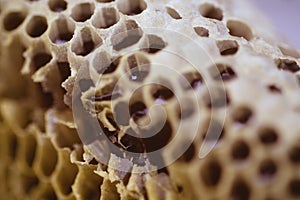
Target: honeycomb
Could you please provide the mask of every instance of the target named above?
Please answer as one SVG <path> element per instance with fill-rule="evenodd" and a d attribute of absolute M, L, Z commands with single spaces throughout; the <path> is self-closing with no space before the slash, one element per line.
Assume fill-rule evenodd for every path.
<path fill-rule="evenodd" d="M 73 200 L 121 200 L 230 199 L 240 200 L 255 199 L 300 199 L 300 53 L 289 46 L 248 2 L 240 0 L 73 0 L 0 0 L 0 156 L 0 199 Z"/>

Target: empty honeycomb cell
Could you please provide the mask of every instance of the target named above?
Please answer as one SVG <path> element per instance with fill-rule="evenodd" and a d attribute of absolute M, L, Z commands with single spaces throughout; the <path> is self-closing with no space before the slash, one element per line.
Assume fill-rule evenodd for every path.
<path fill-rule="evenodd" d="M 93 68 L 100 74 L 108 74 L 112 73 L 118 68 L 120 61 L 120 57 L 112 58 L 110 56 L 107 52 L 100 52 L 96 54 L 93 61 Z"/>
<path fill-rule="evenodd" d="M 228 20 L 227 23 L 227 27 L 229 30 L 230 35 L 238 37 L 242 37 L 246 39 L 247 40 L 251 40 L 253 38 L 253 34 L 251 29 L 248 25 L 241 21 L 235 20 Z"/>
<path fill-rule="evenodd" d="M 209 71 L 211 76 L 214 80 L 221 81 L 219 80 L 227 81 L 231 80 L 237 77 L 236 73 L 234 71 L 231 66 L 225 64 L 219 63 L 217 63 L 217 64 L 209 68 Z"/>
<path fill-rule="evenodd" d="M 120 0 L 119 2 L 118 0 L 117 6 L 120 12 L 126 15 L 136 15 L 142 13 L 147 7 L 147 5 L 144 0 Z"/>
<path fill-rule="evenodd" d="M 259 139 L 262 144 L 267 145 L 275 144 L 278 140 L 278 135 L 277 130 L 276 132 L 273 128 L 269 127 L 263 127 L 262 129 L 261 127 L 259 131 L 258 129 L 258 135 Z"/>
<path fill-rule="evenodd" d="M 194 27 L 194 29 L 195 33 L 201 37 L 209 37 L 209 30 L 203 27 Z"/>
<path fill-rule="evenodd" d="M 282 90 L 277 86 L 273 84 L 274 85 L 269 85 L 268 88 L 270 92 L 279 94 L 282 93 Z"/>
<path fill-rule="evenodd" d="M 66 196 L 69 195 L 71 192 L 72 194 L 72 186 L 78 173 L 78 168 L 74 163 L 73 165 L 70 161 L 69 153 L 66 151 L 62 152 L 62 150 L 59 155 L 59 162 L 60 162 L 57 167 L 58 167 L 54 177 L 53 176 L 55 183 L 55 190 L 61 192 L 59 193 Z"/>
<path fill-rule="evenodd" d="M 221 180 L 223 172 L 222 166 L 218 160 L 212 159 L 204 164 L 200 171 L 200 175 L 201 179 L 206 187 L 216 187 L 219 183 Z"/>
<path fill-rule="evenodd" d="M 16 136 L 13 134 L 8 134 L 7 136 L 7 140 L 8 154 L 10 155 L 8 155 L 12 161 L 15 160 L 17 154 L 18 148 L 19 144 L 18 146 L 18 141 Z"/>
<path fill-rule="evenodd" d="M 152 152 L 157 150 L 160 149 L 168 144 L 172 137 L 172 131 L 173 133 L 172 127 L 169 121 L 167 120 L 161 129 L 154 135 L 153 134 L 153 131 L 158 127 L 155 127 L 155 125 L 148 130 L 143 130 L 143 135 L 147 136 L 148 135 L 153 135 L 153 136 L 144 138 L 143 139 L 144 144 L 147 152 Z M 159 141 L 161 142 L 156 142 Z"/>
<path fill-rule="evenodd" d="M 71 149 L 73 149 L 75 144 L 80 144 L 81 142 L 81 141 L 76 130 L 77 129 L 72 129 L 64 125 L 60 124 L 56 124 L 55 127 L 56 125 L 54 132 L 51 134 L 55 134 L 54 140 L 55 138 L 55 143 L 61 148 L 67 147 Z"/>
<path fill-rule="evenodd" d="M 96 13 L 92 20 L 92 24 L 97 28 L 104 29 L 106 29 L 114 25 L 118 22 L 120 18 L 119 14 L 115 8 L 113 7 L 105 7 L 101 9 L 101 10 Z"/>
<path fill-rule="evenodd" d="M 245 106 L 239 106 L 233 110 L 233 112 L 232 117 L 234 121 L 239 123 L 244 124 L 248 122 L 252 116 L 253 114 L 252 110 L 249 107 Z"/>
<path fill-rule="evenodd" d="M 96 170 L 96 167 L 88 166 L 82 165 L 84 166 L 80 166 L 78 175 L 77 176 L 75 182 L 73 186 L 74 192 L 75 197 L 79 200 L 99 200 L 100 198 L 101 192 L 100 190 L 102 182 L 103 181 L 101 177 L 95 173 L 94 174 L 94 170 Z"/>
<path fill-rule="evenodd" d="M 104 3 L 114 2 L 116 0 L 96 0 L 97 2 Z"/>
<path fill-rule="evenodd" d="M 181 19 L 182 19 L 182 18 L 176 10 L 170 7 L 166 7 L 167 13 L 174 19 L 178 19 L 176 20 Z"/>
<path fill-rule="evenodd" d="M 54 21 L 51 25 L 49 36 L 51 40 L 54 44 L 59 44 L 57 45 L 63 44 L 71 40 L 73 36 L 75 28 L 75 24 L 71 21 L 62 15 L 60 17 Z"/>
<path fill-rule="evenodd" d="M 190 71 L 192 72 L 187 72 L 183 74 L 183 77 L 187 80 L 182 80 L 180 76 L 180 80 L 179 80 L 181 84 L 185 90 L 192 89 L 200 89 L 204 82 L 202 77 L 200 73 L 196 71 Z M 190 84 L 187 84 L 188 83 Z"/>
<path fill-rule="evenodd" d="M 223 56 L 232 55 L 236 54 L 239 48 L 239 46 L 237 42 L 233 40 L 224 40 L 220 41 L 217 41 L 217 46 L 219 50 L 221 55 Z"/>
<path fill-rule="evenodd" d="M 147 115 L 148 114 L 148 110 L 145 104 L 141 101 L 137 101 L 135 102 L 130 102 L 129 111 L 130 117 L 136 122 L 141 118 Z"/>
<path fill-rule="evenodd" d="M 273 160 L 267 159 L 269 160 L 265 160 L 260 164 L 259 169 L 259 175 L 264 179 L 270 179 L 274 177 L 277 171 L 277 165 Z"/>
<path fill-rule="evenodd" d="M 49 0 L 48 3 L 49 8 L 53 11 L 56 12 L 61 12 L 67 9 L 67 2 L 64 0 Z"/>
<path fill-rule="evenodd" d="M 248 144 L 244 141 L 242 140 L 238 140 L 234 142 L 231 148 L 231 156 L 233 160 L 240 161 L 246 160 L 250 155 L 250 148 Z"/>
<path fill-rule="evenodd" d="M 291 180 L 288 185 L 288 190 L 291 195 L 291 196 L 299 198 L 300 196 L 300 179 L 297 179 L 295 178 Z"/>
<path fill-rule="evenodd" d="M 36 188 L 39 183 L 39 179 L 35 176 L 29 176 L 21 174 L 20 177 L 20 183 L 19 183 L 21 187 L 22 191 L 23 192 L 25 193 L 23 194 L 27 194 L 31 193 L 34 188 Z"/>
<path fill-rule="evenodd" d="M 40 36 L 47 30 L 48 26 L 46 18 L 42 16 L 33 16 L 28 23 L 26 29 L 27 34 L 32 37 L 38 37 Z"/>
<path fill-rule="evenodd" d="M 299 66 L 295 61 L 287 59 L 278 59 L 277 61 L 276 59 L 276 63 L 278 68 L 279 69 L 292 72 L 293 73 L 294 73 L 300 70 L 300 67 Z"/>
<path fill-rule="evenodd" d="M 34 95 L 36 95 L 36 96 L 38 100 L 39 105 L 43 108 L 49 108 L 53 105 L 54 101 L 52 94 L 45 91 L 44 90 L 41 84 L 39 83 L 37 83 L 35 84 L 36 92 Z"/>
<path fill-rule="evenodd" d="M 71 46 L 71 51 L 75 53 L 76 55 L 85 56 L 92 52 L 94 49 L 101 45 L 102 45 L 102 40 L 96 33 L 92 32 L 89 28 L 86 27 L 82 29 L 78 35 L 74 40 Z"/>
<path fill-rule="evenodd" d="M 43 139 L 39 145 L 37 156 L 39 158 L 38 162 L 40 170 L 44 176 L 48 177 L 49 176 L 53 173 L 57 164 L 58 157 L 57 154 L 56 150 L 53 145 L 49 139 Z"/>
<path fill-rule="evenodd" d="M 152 94 L 152 98 L 154 99 L 155 103 L 160 104 L 166 103 L 166 101 L 171 100 L 174 96 L 174 92 L 173 94 L 172 89 L 169 88 L 160 84 L 152 84 L 151 92 Z"/>
<path fill-rule="evenodd" d="M 251 195 L 251 189 L 246 182 L 242 179 L 236 179 L 232 185 L 230 197 L 230 199 L 239 200 L 246 200 L 250 199 Z"/>
<path fill-rule="evenodd" d="M 121 138 L 120 143 L 125 150 L 129 152 L 136 153 L 142 153 L 146 150 L 145 149 L 144 145 L 142 141 L 139 137 L 132 129 L 128 129 L 127 131 L 126 129 L 126 134 Z"/>
<path fill-rule="evenodd" d="M 111 41 L 114 49 L 118 51 L 131 46 L 137 43 L 141 39 L 143 35 L 143 31 L 142 30 L 137 23 L 133 20 L 127 20 L 123 25 L 125 30 L 119 30 L 112 36 Z"/>
<path fill-rule="evenodd" d="M 214 108 L 219 108 L 224 107 L 230 104 L 230 98 L 227 92 L 227 91 L 220 87 L 215 87 L 215 86 L 210 89 L 210 90 L 205 92 L 202 97 L 202 101 L 203 100 L 206 107 L 211 109 Z"/>
<path fill-rule="evenodd" d="M 48 200 L 56 200 L 59 198 L 56 195 L 56 194 L 53 188 L 50 184 L 46 184 L 44 187 L 40 188 L 38 188 L 39 190 L 38 189 L 36 196 L 35 194 L 35 199 Z"/>
<path fill-rule="evenodd" d="M 5 30 L 10 31 L 17 29 L 23 22 L 26 16 L 27 15 L 23 12 L 19 11 L 14 11 L 9 13 L 4 17 L 3 21 L 3 25 Z"/>
<path fill-rule="evenodd" d="M 191 143 L 185 151 L 180 157 L 178 160 L 178 161 L 187 163 L 192 161 L 194 158 L 196 154 L 196 148 L 194 143 Z M 186 146 L 188 145 L 184 145 L 182 146 Z M 187 144 L 189 143 L 187 142 L 186 142 Z M 185 143 L 184 141 L 183 144 Z"/>
<path fill-rule="evenodd" d="M 210 3 L 205 3 L 203 4 L 199 7 L 199 11 L 202 16 L 208 18 L 212 19 L 221 20 L 223 19 L 223 11 L 221 9 Z"/>
<path fill-rule="evenodd" d="M 70 64 L 67 62 L 57 62 L 57 65 L 59 72 L 61 80 L 61 82 L 65 81 L 70 75 L 71 77 L 71 73 Z"/>
<path fill-rule="evenodd" d="M 95 5 L 92 3 L 81 3 L 76 5 L 75 5 L 72 10 L 71 16 L 75 21 L 79 22 L 83 22 L 89 19 L 90 19 L 93 14 L 95 9 Z"/>
<path fill-rule="evenodd" d="M 17 156 L 18 161 L 23 165 L 25 165 L 28 167 L 32 167 L 34 160 L 36 156 L 37 142 L 34 136 L 30 134 L 31 135 L 27 134 L 29 135 L 24 135 L 20 136 L 19 141 Z"/>
<path fill-rule="evenodd" d="M 52 55 L 50 53 L 44 52 L 39 52 L 35 54 L 32 58 L 31 65 L 34 71 L 36 71 L 40 68 L 44 66 L 49 63 L 52 59 Z"/>
<path fill-rule="evenodd" d="M 292 147 L 289 151 L 289 153 L 288 153 L 290 161 L 295 164 L 300 164 L 300 146 L 296 146 Z"/>
<path fill-rule="evenodd" d="M 151 68 L 150 62 L 146 56 L 142 54 L 138 53 L 131 55 L 125 60 L 127 61 L 125 70 L 130 81 L 141 82 L 145 80 L 150 72 L 150 66 Z"/>
<path fill-rule="evenodd" d="M 140 46 L 142 47 L 140 48 L 148 53 L 153 54 L 158 52 L 164 49 L 166 46 L 167 45 L 165 41 L 160 37 L 156 35 L 150 34 L 151 35 L 146 35 L 146 38 L 144 42 L 144 45 Z"/>

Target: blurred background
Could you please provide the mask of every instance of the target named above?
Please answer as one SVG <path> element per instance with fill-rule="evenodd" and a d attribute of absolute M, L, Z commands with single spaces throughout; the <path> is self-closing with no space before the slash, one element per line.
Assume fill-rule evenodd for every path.
<path fill-rule="evenodd" d="M 256 6 L 266 15 L 272 24 L 276 27 L 280 34 L 281 34 L 289 41 L 291 45 L 300 50 L 300 0 L 251 0 L 249 1 L 253 1 Z"/>

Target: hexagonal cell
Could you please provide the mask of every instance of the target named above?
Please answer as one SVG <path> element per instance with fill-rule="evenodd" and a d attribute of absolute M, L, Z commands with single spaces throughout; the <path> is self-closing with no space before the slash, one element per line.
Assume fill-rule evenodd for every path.
<path fill-rule="evenodd" d="M 182 77 L 181 75 L 179 81 L 181 85 L 182 85 L 184 90 L 194 89 L 196 90 L 201 88 L 201 87 L 204 83 L 203 79 L 201 75 L 198 71 L 194 71 L 187 72 L 182 75 Z"/>
<path fill-rule="evenodd" d="M 153 34 L 149 34 L 148 36 L 147 34 L 144 40 L 142 45 L 140 46 L 141 50 L 143 50 L 151 54 L 157 53 L 158 52 L 165 48 L 167 45 L 167 44 L 162 38 L 158 36 Z"/>
<path fill-rule="evenodd" d="M 117 30 L 113 36 L 112 35 L 111 40 L 114 50 L 118 51 L 131 46 L 137 43 L 142 38 L 143 32 L 136 22 L 133 20 L 128 20 L 122 25 L 121 29 Z"/>
<path fill-rule="evenodd" d="M 234 109 L 232 115 L 233 121 L 241 124 L 245 124 L 249 121 L 253 114 L 253 111 L 247 106 L 241 105 L 243 106 L 239 106 Z"/>
<path fill-rule="evenodd" d="M 66 10 L 67 6 L 67 2 L 64 0 L 49 0 L 48 5 L 51 10 L 55 12 L 61 12 L 65 10 Z"/>
<path fill-rule="evenodd" d="M 38 163 L 38 169 L 43 175 L 44 176 L 48 177 L 49 176 L 53 173 L 57 164 L 58 157 L 57 154 L 56 150 L 53 145 L 49 138 L 42 138 L 44 139 L 39 140 L 39 147 L 37 153 L 37 158 L 39 158 Z"/>
<path fill-rule="evenodd" d="M 150 71 L 150 62 L 147 57 L 142 54 L 138 53 L 131 55 L 128 57 L 127 58 L 126 68 L 125 69 L 128 76 L 129 80 L 138 82 L 142 82 L 148 75 Z"/>
<path fill-rule="evenodd" d="M 100 74 L 107 74 L 112 73 L 116 70 L 119 65 L 120 58 L 111 58 L 109 54 L 106 52 L 100 52 L 96 54 L 94 59 L 93 62 L 93 66 L 96 71 Z"/>
<path fill-rule="evenodd" d="M 212 19 L 221 20 L 223 19 L 223 11 L 221 9 L 210 3 L 205 3 L 203 4 L 199 7 L 199 11 L 202 16 L 208 18 Z"/>
<path fill-rule="evenodd" d="M 119 0 L 117 6 L 120 12 L 126 15 L 136 15 L 142 13 L 147 7 L 147 5 L 144 0 L 121 0 L 120 2 Z"/>
<path fill-rule="evenodd" d="M 114 2 L 116 0 L 95 0 L 100 3 L 105 3 Z"/>
<path fill-rule="evenodd" d="M 251 199 L 251 189 L 249 185 L 242 179 L 239 179 L 239 178 L 233 182 L 231 190 L 230 199 Z"/>
<path fill-rule="evenodd" d="M 114 7 L 104 7 L 98 12 L 97 12 L 93 18 L 92 23 L 96 28 L 99 28 L 106 29 L 116 24 L 119 20 L 119 15 L 117 11 Z"/>
<path fill-rule="evenodd" d="M 223 172 L 222 166 L 220 162 L 216 160 L 211 160 L 206 163 L 205 164 L 201 170 L 201 171 L 200 175 L 202 180 L 206 187 L 210 188 L 211 187 L 216 187 L 219 183 L 221 180 Z"/>
<path fill-rule="evenodd" d="M 33 55 L 31 62 L 31 66 L 33 71 L 36 71 L 47 64 L 52 60 L 52 55 L 47 52 L 37 52 L 37 53 Z"/>
<path fill-rule="evenodd" d="M 247 40 L 251 40 L 253 38 L 253 34 L 252 31 L 248 25 L 241 21 L 237 20 L 228 20 L 227 23 L 227 27 L 229 30 L 230 35 L 238 37 L 242 37 L 246 39 Z"/>
<path fill-rule="evenodd" d="M 100 198 L 101 193 L 100 188 L 103 180 L 102 179 L 98 174 L 94 173 L 94 170 L 96 170 L 96 167 L 88 166 L 80 166 L 78 175 L 73 186 L 74 190 L 78 191 L 74 194 L 78 200 L 99 200 Z"/>
<path fill-rule="evenodd" d="M 179 157 L 178 161 L 181 162 L 188 163 L 190 162 L 195 158 L 196 154 L 196 147 L 194 143 L 189 144 L 191 145 L 186 145 L 190 143 L 191 142 L 186 141 L 185 143 L 184 141 L 182 147 L 189 146 L 183 154 Z M 180 150 L 183 148 L 179 148 Z"/>
<path fill-rule="evenodd" d="M 28 167 L 32 167 L 34 160 L 36 156 L 36 152 L 37 144 L 36 138 L 32 135 L 21 135 L 19 139 L 19 146 L 17 154 L 18 163 L 19 162 Z"/>
<path fill-rule="evenodd" d="M 5 30 L 10 31 L 17 29 L 23 22 L 26 16 L 26 14 L 24 12 L 20 11 L 12 11 L 5 16 L 3 20 L 3 25 Z"/>
<path fill-rule="evenodd" d="M 51 25 L 49 36 L 51 40 L 54 44 L 59 44 L 57 45 L 63 44 L 67 42 L 72 39 L 74 32 L 75 28 L 75 24 L 71 21 L 66 18 L 65 16 L 61 15 L 59 18 L 54 21 Z"/>
<path fill-rule="evenodd" d="M 95 7 L 94 3 L 81 3 L 74 6 L 71 12 L 71 16 L 75 21 L 79 22 L 83 22 L 89 19 L 90 19 L 94 12 L 95 8 Z"/>
<path fill-rule="evenodd" d="M 85 56 L 92 52 L 92 51 L 100 45 L 102 45 L 102 39 L 95 33 L 89 28 L 86 27 L 82 29 L 78 35 L 74 40 L 71 46 L 71 51 L 75 53 L 76 55 Z"/>
<path fill-rule="evenodd" d="M 48 28 L 47 19 L 45 17 L 36 15 L 38 16 L 33 16 L 28 23 L 26 29 L 27 34 L 32 37 L 38 37 L 42 35 L 47 29 Z"/>
<path fill-rule="evenodd" d="M 37 191 L 36 189 L 36 194 L 35 194 L 33 199 L 50 200 L 56 200 L 59 198 L 56 195 L 56 194 L 52 186 L 50 185 L 52 184 L 44 184 L 40 186 L 39 186 Z"/>
<path fill-rule="evenodd" d="M 265 145 L 272 145 L 276 144 L 279 140 L 279 135 L 275 129 L 271 127 L 265 126 L 266 127 L 261 127 L 258 131 L 258 136 L 261 143 Z"/>
<path fill-rule="evenodd" d="M 34 175 L 29 176 L 24 174 L 20 174 L 19 181 L 18 180 L 18 185 L 24 194 L 29 194 L 32 190 L 36 188 L 39 183 L 39 179 Z"/>
<path fill-rule="evenodd" d="M 239 46 L 237 42 L 233 40 L 220 40 L 222 41 L 217 41 L 217 46 L 219 50 L 221 55 L 223 56 L 232 55 L 236 54 L 239 48 Z"/>
<path fill-rule="evenodd" d="M 174 9 L 170 7 L 166 7 L 167 13 L 174 19 L 182 19 L 182 18 L 178 12 Z"/>
<path fill-rule="evenodd" d="M 234 71 L 231 66 L 221 63 L 217 63 L 216 65 L 209 68 L 209 72 L 212 78 L 217 81 L 229 81 L 237 77 L 236 73 Z"/>
<path fill-rule="evenodd" d="M 233 160 L 238 161 L 243 161 L 249 158 L 250 154 L 251 154 L 250 147 L 246 142 L 242 140 L 238 140 L 233 143 L 231 151 L 231 156 Z"/>
<path fill-rule="evenodd" d="M 156 104 L 164 104 L 171 100 L 175 96 L 173 92 L 174 91 L 173 89 L 167 81 L 166 80 L 166 84 L 151 84 L 151 87 L 150 91 L 152 98 Z"/>
<path fill-rule="evenodd" d="M 53 178 L 54 183 L 55 182 L 54 186 L 56 190 L 57 191 L 63 195 L 70 195 L 68 194 L 72 193 L 72 186 L 78 173 L 78 167 L 70 162 L 70 156 L 69 152 L 65 151 L 61 151 L 60 153 L 59 151 L 59 162 L 57 170 L 57 172 Z"/>
<path fill-rule="evenodd" d="M 195 30 L 196 34 L 202 37 L 209 37 L 209 33 L 208 29 L 207 29 L 203 27 L 194 27 L 194 32 Z"/>
<path fill-rule="evenodd" d="M 277 64 L 278 69 L 292 72 L 293 73 L 298 72 L 300 70 L 300 66 L 298 65 L 296 61 L 287 59 L 278 59 L 274 62 Z"/>

